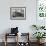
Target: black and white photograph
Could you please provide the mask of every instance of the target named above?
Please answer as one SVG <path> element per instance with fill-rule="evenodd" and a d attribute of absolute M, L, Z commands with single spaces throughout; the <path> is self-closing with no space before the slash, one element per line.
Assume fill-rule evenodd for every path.
<path fill-rule="evenodd" d="M 10 10 L 10 19 L 13 20 L 25 20 L 26 18 L 26 7 L 11 7 Z"/>

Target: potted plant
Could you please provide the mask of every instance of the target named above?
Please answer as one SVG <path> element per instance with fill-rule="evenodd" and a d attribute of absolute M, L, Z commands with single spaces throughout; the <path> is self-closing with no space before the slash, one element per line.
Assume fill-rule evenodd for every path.
<path fill-rule="evenodd" d="M 46 36 L 45 34 L 46 34 L 45 32 L 35 32 L 33 35 L 36 37 L 38 42 L 40 43 L 40 41 L 42 38 L 46 38 L 43 36 Z"/>

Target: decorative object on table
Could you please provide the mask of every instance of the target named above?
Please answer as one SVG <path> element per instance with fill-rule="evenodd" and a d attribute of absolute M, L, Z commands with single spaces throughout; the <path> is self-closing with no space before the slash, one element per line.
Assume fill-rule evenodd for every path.
<path fill-rule="evenodd" d="M 26 18 L 26 7 L 11 7 L 10 10 L 10 19 L 13 20 L 25 20 Z"/>
<path fill-rule="evenodd" d="M 11 28 L 11 34 L 19 33 L 18 32 L 18 27 L 14 28 Z"/>

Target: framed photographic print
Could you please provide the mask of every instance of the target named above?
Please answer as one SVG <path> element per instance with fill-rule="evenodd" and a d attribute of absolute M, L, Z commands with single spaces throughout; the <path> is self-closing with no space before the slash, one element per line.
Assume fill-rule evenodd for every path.
<path fill-rule="evenodd" d="M 25 20 L 26 18 L 26 7 L 11 7 L 10 10 L 10 19 L 13 20 Z"/>

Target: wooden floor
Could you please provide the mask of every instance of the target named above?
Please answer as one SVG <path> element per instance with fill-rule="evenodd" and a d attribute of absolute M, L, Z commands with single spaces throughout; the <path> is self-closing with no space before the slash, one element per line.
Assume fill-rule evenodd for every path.
<path fill-rule="evenodd" d="M 15 46 L 15 41 L 14 43 L 10 42 L 10 44 L 9 42 L 7 46 Z M 32 42 L 31 44 L 30 42 L 30 46 L 37 46 L 37 43 Z M 2 44 L 0 41 L 0 46 L 4 46 L 4 45 L 3 41 Z M 45 42 L 44 45 L 41 46 L 46 46 L 46 44 Z M 25 45 L 24 44 L 24 46 L 25 46 Z"/>

